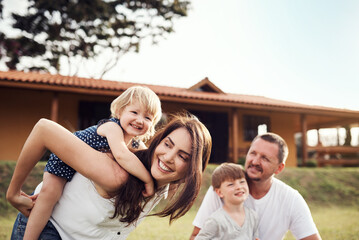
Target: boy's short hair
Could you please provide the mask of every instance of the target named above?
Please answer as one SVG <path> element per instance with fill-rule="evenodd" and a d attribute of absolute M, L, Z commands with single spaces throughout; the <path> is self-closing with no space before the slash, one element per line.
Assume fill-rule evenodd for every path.
<path fill-rule="evenodd" d="M 141 86 L 134 86 L 129 88 L 114 100 L 112 101 L 110 109 L 111 113 L 111 117 L 118 118 L 118 114 L 128 105 L 134 101 L 138 101 L 140 105 L 146 106 L 149 113 L 153 115 L 153 123 L 151 127 L 145 135 L 139 137 L 142 141 L 146 141 L 154 135 L 155 131 L 155 126 L 160 120 L 162 115 L 161 104 L 159 97 L 152 90 L 147 87 Z"/>
<path fill-rule="evenodd" d="M 234 180 L 238 179 L 245 178 L 245 172 L 242 166 L 238 164 L 230 163 L 223 163 L 220 165 L 213 171 L 212 176 L 212 185 L 214 189 L 218 189 L 224 181 L 230 180 Z"/>

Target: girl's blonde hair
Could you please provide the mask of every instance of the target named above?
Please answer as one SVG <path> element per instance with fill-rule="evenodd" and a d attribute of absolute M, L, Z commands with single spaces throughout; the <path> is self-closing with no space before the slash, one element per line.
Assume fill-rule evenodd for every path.
<path fill-rule="evenodd" d="M 111 117 L 118 118 L 120 114 L 126 106 L 133 103 L 133 101 L 138 101 L 141 106 L 146 106 L 147 112 L 153 115 L 153 123 L 147 132 L 143 135 L 138 137 L 145 142 L 153 136 L 155 132 L 155 127 L 161 118 L 162 114 L 160 98 L 150 89 L 148 87 L 138 86 L 134 86 L 129 88 L 114 100 L 112 101 L 110 109 L 111 111 Z"/>

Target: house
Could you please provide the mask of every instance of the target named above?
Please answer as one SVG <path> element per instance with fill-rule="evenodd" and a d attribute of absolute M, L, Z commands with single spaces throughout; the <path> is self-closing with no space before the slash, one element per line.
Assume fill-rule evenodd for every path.
<path fill-rule="evenodd" d="M 236 162 L 240 157 L 244 157 L 252 139 L 257 135 L 259 126 L 268 131 L 278 133 L 287 141 L 290 153 L 287 162 L 287 166 L 297 166 L 297 152 L 294 134 L 301 133 L 303 137 L 302 143 L 303 161 L 306 160 L 308 148 L 306 142 L 306 136 L 307 130 L 356 124 L 359 122 L 359 111 L 354 111 L 342 109 L 314 106 L 256 96 L 226 93 L 213 84 L 209 79 L 205 78 L 189 88 L 183 88 L 142 84 L 153 90 L 161 99 L 164 116 L 182 110 L 186 110 L 196 115 L 208 128 L 213 138 L 213 144 L 211 162 L 216 163 L 228 161 Z M 36 122 L 41 118 L 49 118 L 59 123 L 71 131 L 82 129 L 97 122 L 98 120 L 109 116 L 109 106 L 112 100 L 129 87 L 138 84 L 134 83 L 113 81 L 56 75 L 34 72 L 5 71 L 0 73 L 0 126 L 1 130 L 0 147 L 0 160 L 16 160 L 24 142 Z"/>

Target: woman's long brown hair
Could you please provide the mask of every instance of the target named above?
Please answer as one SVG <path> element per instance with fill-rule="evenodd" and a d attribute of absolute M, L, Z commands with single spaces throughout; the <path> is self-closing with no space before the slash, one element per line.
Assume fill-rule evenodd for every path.
<path fill-rule="evenodd" d="M 148 149 L 139 151 L 135 153 L 142 162 L 148 171 L 150 171 L 155 150 L 162 140 L 168 136 L 172 132 L 177 129 L 182 128 L 186 129 L 190 135 L 192 142 L 191 156 L 186 176 L 182 179 L 171 183 L 171 185 L 179 189 L 176 194 L 172 196 L 166 207 L 161 211 L 152 215 L 163 217 L 170 216 L 170 223 L 174 220 L 184 215 L 191 207 L 199 192 L 202 178 L 202 173 L 206 167 L 210 157 L 212 142 L 210 134 L 206 127 L 193 115 L 187 113 L 185 114 L 173 116 L 171 121 L 155 135 L 152 139 Z M 141 192 L 145 189 L 142 181 L 130 174 L 128 180 L 119 190 L 116 195 L 114 204 L 116 209 L 112 218 L 120 217 L 120 221 L 130 224 L 136 221 L 139 217 L 144 207 L 151 198 L 144 198 Z M 155 185 L 157 183 L 154 178 Z"/>

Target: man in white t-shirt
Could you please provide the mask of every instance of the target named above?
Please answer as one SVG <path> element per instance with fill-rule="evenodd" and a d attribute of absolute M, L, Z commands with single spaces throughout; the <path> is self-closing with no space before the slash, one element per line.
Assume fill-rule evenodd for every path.
<path fill-rule="evenodd" d="M 255 210 L 259 218 L 259 240 L 282 240 L 289 229 L 297 239 L 310 240 L 322 240 L 313 220 L 308 206 L 302 196 L 294 189 L 274 177 L 275 175 L 280 173 L 285 168 L 285 161 L 288 155 L 288 148 L 286 143 L 279 135 L 271 133 L 268 133 L 258 136 L 254 139 L 246 156 L 245 169 L 247 173 L 247 179 L 250 191 L 250 194 L 244 205 Z M 205 221 L 212 213 L 223 205 L 218 195 L 214 192 L 211 186 L 205 196 L 193 222 L 194 228 L 192 233 L 191 240 L 195 237 L 203 226 Z"/>

